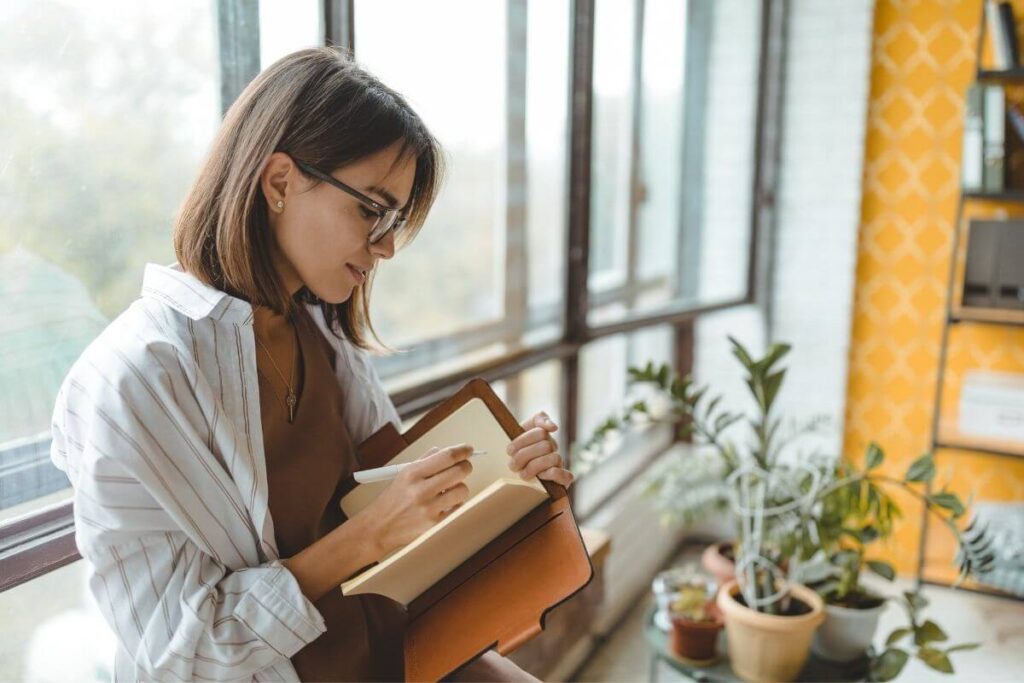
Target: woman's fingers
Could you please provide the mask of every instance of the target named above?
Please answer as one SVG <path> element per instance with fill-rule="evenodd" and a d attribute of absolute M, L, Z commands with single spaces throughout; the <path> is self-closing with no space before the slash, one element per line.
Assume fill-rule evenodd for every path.
<path fill-rule="evenodd" d="M 435 514 L 443 515 L 460 505 L 468 499 L 469 493 L 468 486 L 464 483 L 457 483 L 438 495 L 433 503 L 432 508 Z"/>
<path fill-rule="evenodd" d="M 545 436 L 544 438 L 528 443 L 513 453 L 508 466 L 514 471 L 521 470 L 531 461 L 541 456 L 551 453 L 557 452 L 558 447 L 556 442 L 552 438 Z"/>
<path fill-rule="evenodd" d="M 552 467 L 538 474 L 538 478 L 553 481 L 567 488 L 571 485 L 574 480 L 574 475 L 568 470 L 558 467 Z"/>
<path fill-rule="evenodd" d="M 437 473 L 425 478 L 423 481 L 428 496 L 434 496 L 438 494 L 443 490 L 448 489 L 461 482 L 473 471 L 473 464 L 468 460 L 461 460 Z"/>
<path fill-rule="evenodd" d="M 546 454 L 533 459 L 523 468 L 519 472 L 520 477 L 527 480 L 551 468 L 557 468 L 562 466 L 562 459 L 560 454 L 556 452 Z"/>

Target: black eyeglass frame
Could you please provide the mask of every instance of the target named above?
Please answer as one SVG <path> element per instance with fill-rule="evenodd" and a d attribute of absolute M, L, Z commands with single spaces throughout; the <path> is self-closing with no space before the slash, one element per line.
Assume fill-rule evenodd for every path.
<path fill-rule="evenodd" d="M 305 173 L 328 183 L 350 195 L 369 207 L 377 216 L 377 220 L 371 228 L 368 238 L 370 244 L 374 244 L 384 238 L 389 230 L 394 229 L 396 234 L 404 227 L 406 219 L 402 214 L 402 209 L 385 206 L 330 175 L 302 161 L 292 158 L 297 166 Z"/>

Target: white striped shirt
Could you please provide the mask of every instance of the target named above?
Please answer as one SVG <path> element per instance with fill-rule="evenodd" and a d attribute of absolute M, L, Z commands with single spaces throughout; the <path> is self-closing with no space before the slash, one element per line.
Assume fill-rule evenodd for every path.
<path fill-rule="evenodd" d="M 175 265 L 146 264 L 142 294 L 88 346 L 70 370 L 59 391 L 53 416 L 51 459 L 72 481 L 76 544 L 89 569 L 89 588 L 119 642 L 114 663 L 114 680 L 242 680 L 246 681 L 299 680 L 289 658 L 326 630 L 322 615 L 300 590 L 296 577 L 280 563 L 268 503 L 268 487 L 262 435 L 251 304 L 206 285 Z M 401 421 L 375 370 L 368 353 L 329 332 L 318 305 L 306 306 L 337 353 L 336 374 L 347 400 L 343 417 L 355 445 L 391 420 L 400 429 Z"/>

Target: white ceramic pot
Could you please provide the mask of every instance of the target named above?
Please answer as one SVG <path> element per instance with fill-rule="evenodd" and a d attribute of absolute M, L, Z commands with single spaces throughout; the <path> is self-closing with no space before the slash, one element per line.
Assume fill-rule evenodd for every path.
<path fill-rule="evenodd" d="M 865 609 L 857 609 L 825 604 L 826 618 L 816 632 L 812 645 L 812 651 L 819 657 L 832 661 L 846 663 L 862 658 L 873 639 L 881 614 L 885 607 L 884 603 L 876 607 Z"/>

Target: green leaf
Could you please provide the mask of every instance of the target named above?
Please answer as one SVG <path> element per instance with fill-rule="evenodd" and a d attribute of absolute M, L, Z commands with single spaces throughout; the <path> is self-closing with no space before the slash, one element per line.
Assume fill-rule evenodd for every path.
<path fill-rule="evenodd" d="M 876 443 L 872 442 L 869 446 L 867 451 L 866 458 L 865 469 L 870 470 L 880 466 L 884 460 L 884 453 L 880 447 Z"/>
<path fill-rule="evenodd" d="M 659 386 L 663 388 L 667 388 L 668 384 L 670 370 L 669 366 L 666 364 L 661 366 L 657 378 Z"/>
<path fill-rule="evenodd" d="M 730 335 L 728 338 L 733 347 L 733 353 L 740 361 L 743 366 L 749 368 L 755 364 L 747 351 L 740 342 Z"/>
<path fill-rule="evenodd" d="M 932 454 L 928 453 L 923 455 L 912 463 L 905 476 L 906 482 L 920 482 L 925 483 L 931 481 L 935 474 L 935 467 Z"/>
<path fill-rule="evenodd" d="M 945 509 L 950 510 L 954 517 L 959 517 L 964 514 L 965 509 L 959 497 L 955 493 L 947 492 L 941 492 L 929 496 L 929 500 L 936 505 Z"/>
<path fill-rule="evenodd" d="M 929 602 L 924 596 L 917 592 L 911 592 L 907 591 L 903 593 L 906 600 L 914 611 L 919 611 L 928 606 Z"/>
<path fill-rule="evenodd" d="M 766 377 L 764 382 L 765 386 L 765 400 L 764 409 L 766 414 L 771 407 L 780 388 L 786 372 L 784 369 Z"/>
<path fill-rule="evenodd" d="M 927 620 L 915 629 L 915 643 L 920 646 L 924 646 L 931 642 L 944 641 L 948 639 L 947 635 L 934 621 Z"/>
<path fill-rule="evenodd" d="M 872 560 L 868 560 L 867 564 L 870 570 L 876 574 L 890 581 L 894 580 L 895 576 L 895 571 L 892 565 L 884 561 Z"/>
<path fill-rule="evenodd" d="M 897 677 L 901 672 L 909 658 L 908 652 L 897 648 L 887 648 L 876 660 L 872 662 L 871 671 L 871 678 L 876 681 L 890 681 Z"/>
<path fill-rule="evenodd" d="M 946 654 L 942 651 L 927 647 L 923 647 L 918 650 L 917 657 L 932 669 L 945 673 L 953 674 L 954 670 L 950 661 Z"/>
<path fill-rule="evenodd" d="M 905 637 L 913 631 L 909 628 L 898 628 L 893 631 L 889 636 L 886 641 L 886 646 L 892 645 L 900 640 Z"/>

